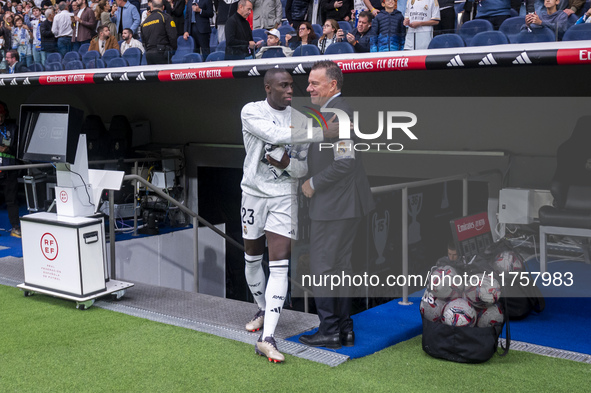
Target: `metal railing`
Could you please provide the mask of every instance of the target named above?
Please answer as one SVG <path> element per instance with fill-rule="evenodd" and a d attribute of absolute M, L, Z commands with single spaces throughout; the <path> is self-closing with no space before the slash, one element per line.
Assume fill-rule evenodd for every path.
<path fill-rule="evenodd" d="M 402 221 L 401 225 L 402 233 L 402 275 L 408 277 L 409 271 L 408 248 L 408 189 L 418 187 L 442 183 L 444 182 L 462 180 L 462 216 L 468 215 L 468 181 L 470 178 L 474 179 L 480 177 L 488 177 L 492 176 L 497 177 L 498 187 L 500 189 L 502 178 L 501 172 L 497 170 L 488 170 L 471 174 L 469 173 L 432 179 L 374 187 L 371 188 L 372 194 L 382 194 L 400 190 L 402 192 L 401 211 Z M 408 293 L 409 289 L 408 280 L 406 280 L 402 288 L 403 294 L 402 299 L 398 304 L 405 305 L 409 305 L 413 303 L 408 301 Z"/>

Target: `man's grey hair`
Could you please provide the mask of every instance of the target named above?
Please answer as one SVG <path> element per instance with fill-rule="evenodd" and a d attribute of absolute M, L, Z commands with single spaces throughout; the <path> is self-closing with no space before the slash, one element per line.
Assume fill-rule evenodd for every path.
<path fill-rule="evenodd" d="M 66 10 L 67 6 L 66 2 L 63 2 L 63 1 L 59 3 L 58 7 L 60 11 Z"/>
<path fill-rule="evenodd" d="M 153 0 L 152 3 L 152 8 L 157 9 L 163 10 L 163 1 L 161 0 Z"/>

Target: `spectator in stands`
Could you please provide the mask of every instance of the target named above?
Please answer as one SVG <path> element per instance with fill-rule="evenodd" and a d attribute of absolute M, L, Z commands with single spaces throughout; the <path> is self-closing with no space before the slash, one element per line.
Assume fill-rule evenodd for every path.
<path fill-rule="evenodd" d="M 57 39 L 52 31 L 52 27 L 54 19 L 54 13 L 53 9 L 47 9 L 45 12 L 46 19 L 40 24 L 41 46 L 41 56 L 42 62 L 44 65 L 47 54 L 57 52 Z"/>
<path fill-rule="evenodd" d="M 43 64 L 45 61 L 45 53 L 42 49 L 42 43 L 41 32 L 40 27 L 42 22 L 47 18 L 41 14 L 41 10 L 37 7 L 33 7 L 29 21 L 28 25 L 33 35 L 32 52 L 34 62 Z"/>
<path fill-rule="evenodd" d="M 434 28 L 435 35 L 441 34 L 454 33 L 456 24 L 456 12 L 454 6 L 455 3 L 454 0 L 439 0 L 440 20 L 439 24 L 435 25 Z"/>
<path fill-rule="evenodd" d="M 260 28 L 270 30 L 279 26 L 281 22 L 283 11 L 281 0 L 253 0 L 253 29 L 258 29 Z"/>
<path fill-rule="evenodd" d="M 586 2 L 585 0 L 570 0 L 568 1 L 564 0 L 563 3 L 558 5 L 558 10 L 561 10 L 569 16 L 572 14 L 582 15 L 582 11 L 584 6 Z"/>
<path fill-rule="evenodd" d="M 2 60 L 0 63 L 0 72 L 6 72 L 6 66 L 5 55 L 8 50 L 12 48 L 12 35 L 11 28 L 6 26 L 4 19 L 0 25 L 0 59 Z M 6 16 L 5 14 L 5 19 L 7 19 Z"/>
<path fill-rule="evenodd" d="M 549 28 L 555 33 L 558 40 L 561 40 L 563 35 L 570 26 L 574 24 L 569 21 L 569 14 L 562 12 L 557 9 L 560 0 L 544 0 L 544 8 L 539 13 L 527 14 L 525 18 L 527 28 L 530 28 L 540 26 L 544 26 Z"/>
<path fill-rule="evenodd" d="M 372 24 L 373 14 L 368 11 L 362 11 L 357 17 L 357 27 L 354 32 L 347 32 L 346 37 L 347 41 L 354 47 L 356 53 L 364 53 L 370 51 L 370 31 Z M 401 24 L 402 22 L 402 15 L 401 17 Z"/>
<path fill-rule="evenodd" d="M 253 56 L 255 50 L 262 45 L 262 41 L 256 42 L 253 40 L 252 31 L 247 19 L 252 11 L 252 3 L 248 0 L 239 0 L 238 5 L 237 12 L 229 18 L 226 24 L 226 39 L 225 60 L 235 60 L 242 59 Z"/>
<path fill-rule="evenodd" d="M 74 17 L 73 38 L 72 51 L 78 51 L 82 44 L 89 43 L 91 39 L 95 34 L 97 24 L 97 20 L 94 13 L 88 5 L 86 0 L 78 0 L 77 2 L 79 10 Z"/>
<path fill-rule="evenodd" d="M 318 48 L 323 55 L 327 47 L 338 40 L 337 35 L 338 30 L 340 30 L 337 21 L 333 19 L 327 19 L 323 26 L 323 34 L 320 38 L 318 42 Z"/>
<path fill-rule="evenodd" d="M 53 5 L 52 0 L 42 0 L 40 9 L 41 8 L 45 10 L 49 8 L 53 8 Z M 55 14 L 55 9 L 54 12 Z"/>
<path fill-rule="evenodd" d="M 143 45 L 140 41 L 133 38 L 133 33 L 131 29 L 125 28 L 127 29 L 124 29 L 122 34 L 123 42 L 121 43 L 120 50 L 121 54 L 123 55 L 126 50 L 130 48 L 137 48 L 141 50 L 142 54 L 144 53 L 144 49 Z"/>
<path fill-rule="evenodd" d="M 186 12 L 188 15 L 188 11 L 192 7 L 188 4 L 201 2 L 197 0 L 167 0 L 166 4 L 166 11 L 172 18 L 175 23 L 177 30 L 177 36 L 182 36 L 185 31 L 185 24 Z M 209 0 L 210 5 L 212 10 L 212 17 L 213 15 L 213 5 L 211 4 L 211 0 Z M 208 21 L 208 27 L 209 25 L 209 19 Z"/>
<path fill-rule="evenodd" d="M 216 21 L 216 25 L 218 32 L 218 42 L 226 41 L 225 27 L 228 20 L 237 12 L 238 2 L 240 0 L 218 0 L 217 12 Z"/>
<path fill-rule="evenodd" d="M 55 16 L 52 27 L 52 31 L 57 40 L 57 48 L 62 57 L 71 50 L 71 44 L 73 31 L 71 19 L 74 15 L 68 11 L 66 2 L 63 1 L 58 4 L 59 13 Z"/>
<path fill-rule="evenodd" d="M 13 13 L 6 12 L 3 19 L 4 25 L 6 27 L 11 30 L 12 30 L 12 27 L 14 27 L 14 16 L 11 14 Z"/>
<path fill-rule="evenodd" d="M 187 2 L 187 7 L 183 24 L 184 28 L 184 39 L 187 40 L 189 35 L 193 38 L 195 46 L 194 51 L 199 53 L 200 52 L 204 59 L 210 54 L 210 41 L 211 33 L 210 18 L 214 16 L 213 3 L 209 0 L 191 0 Z"/>
<path fill-rule="evenodd" d="M 18 52 L 20 59 L 24 59 L 29 66 L 32 62 L 32 51 L 31 42 L 32 36 L 31 31 L 28 26 L 25 25 L 23 17 L 20 15 L 15 16 L 15 25 L 12 31 L 12 49 L 14 49 Z"/>
<path fill-rule="evenodd" d="M 511 4 L 511 0 L 485 0 L 478 3 L 476 14 L 476 19 L 484 19 L 489 21 L 492 23 L 495 30 L 498 30 L 503 21 L 510 17 Z"/>
<path fill-rule="evenodd" d="M 168 64 L 172 51 L 176 50 L 177 44 L 176 28 L 174 22 L 170 16 L 163 13 L 163 7 L 162 0 L 152 0 L 152 11 L 140 28 L 145 51 L 146 60 L 148 64 Z"/>
<path fill-rule="evenodd" d="M 286 57 L 291 57 L 293 54 L 293 50 L 288 47 L 281 45 L 281 39 L 280 32 L 276 29 L 272 29 L 266 32 L 267 36 L 267 46 L 262 47 L 256 55 L 255 58 L 262 58 L 263 54 L 270 49 L 275 48 L 279 48 L 282 50 Z"/>
<path fill-rule="evenodd" d="M 97 5 L 95 12 L 95 17 L 98 21 L 97 31 L 98 31 L 98 27 L 107 25 L 110 29 L 110 33 L 113 37 L 117 35 L 117 29 L 115 23 L 111 19 L 111 12 L 112 8 L 107 0 L 101 0 Z"/>
<path fill-rule="evenodd" d="M 299 26 L 308 19 L 311 19 L 311 10 L 309 13 L 311 0 L 287 0 L 285 8 L 285 14 L 287 19 L 291 26 L 295 27 Z M 310 17 L 307 18 L 308 14 Z"/>
<path fill-rule="evenodd" d="M 142 12 L 141 17 L 141 24 L 143 24 L 143 23 L 148 16 L 149 16 L 152 11 L 152 0 L 148 0 L 147 4 L 147 8 Z"/>
<path fill-rule="evenodd" d="M 318 45 L 318 39 L 312 26 L 309 22 L 302 22 L 298 28 L 297 36 L 293 39 L 292 35 L 288 34 L 285 35 L 286 42 L 292 50 L 294 50 L 301 45 Z"/>
<path fill-rule="evenodd" d="M 90 43 L 89 51 L 98 51 L 102 56 L 106 50 L 111 49 L 115 49 L 120 50 L 119 45 L 117 39 L 110 34 L 109 26 L 99 26 L 98 35 L 93 38 Z"/>
<path fill-rule="evenodd" d="M 351 10 L 353 6 L 352 0 L 321 0 L 320 6 L 323 12 L 325 12 L 325 19 L 332 19 L 336 21 L 350 21 Z"/>
<path fill-rule="evenodd" d="M 404 25 L 408 27 L 404 45 L 404 50 L 423 49 L 427 49 L 430 42 L 433 36 L 433 26 L 439 23 L 440 17 L 439 8 L 437 0 L 408 0 L 405 13 Z M 494 0 L 485 0 L 488 1 L 496 1 Z"/>
<path fill-rule="evenodd" d="M 111 19 L 115 24 L 117 29 L 118 39 L 122 32 L 124 28 L 129 28 L 135 33 L 138 28 L 140 24 L 140 16 L 137 8 L 132 4 L 126 0 L 116 0 L 117 6 L 112 7 L 111 14 Z"/>
<path fill-rule="evenodd" d="M 406 28 L 404 25 L 404 17 L 401 12 L 397 9 L 397 0 L 384 0 L 383 3 L 386 8 L 377 14 L 372 23 L 370 32 L 371 38 L 371 45 L 370 52 L 396 51 L 404 49 L 405 42 Z"/>
<path fill-rule="evenodd" d="M 29 70 L 22 62 L 21 64 L 19 54 L 16 50 L 12 49 L 7 52 L 6 57 L 7 69 L 9 74 L 20 73 L 25 72 L 29 72 Z"/>

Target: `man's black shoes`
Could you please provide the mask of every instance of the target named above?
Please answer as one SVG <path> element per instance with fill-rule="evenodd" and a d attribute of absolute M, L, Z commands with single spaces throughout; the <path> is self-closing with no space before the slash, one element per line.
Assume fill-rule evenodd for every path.
<path fill-rule="evenodd" d="M 339 333 L 328 335 L 324 335 L 319 332 L 309 335 L 304 335 L 300 336 L 299 341 L 304 344 L 313 347 L 324 347 L 332 349 L 337 349 L 341 348 L 341 341 Z"/>
<path fill-rule="evenodd" d="M 341 332 L 340 335 L 341 344 L 346 347 L 350 347 L 354 346 L 355 339 L 355 335 L 354 331 L 351 331 L 347 332 Z"/>

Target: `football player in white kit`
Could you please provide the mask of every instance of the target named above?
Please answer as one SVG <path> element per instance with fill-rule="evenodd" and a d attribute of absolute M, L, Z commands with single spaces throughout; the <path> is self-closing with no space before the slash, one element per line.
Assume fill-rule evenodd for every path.
<path fill-rule="evenodd" d="M 408 27 L 405 43 L 404 50 L 423 49 L 428 49 L 428 46 L 433 36 L 433 26 L 438 24 L 440 19 L 440 14 L 438 0 L 408 0 L 404 16 L 405 18 L 403 24 Z"/>
<path fill-rule="evenodd" d="M 308 118 L 290 106 L 293 92 L 293 79 L 285 69 L 273 68 L 265 73 L 264 84 L 267 97 L 265 101 L 251 102 L 244 106 L 241 113 L 243 137 L 246 151 L 241 184 L 242 192 L 241 218 L 245 252 L 245 276 L 250 290 L 259 308 L 255 316 L 245 327 L 250 331 L 264 330 L 255 346 L 256 353 L 276 362 L 284 362 L 284 356 L 278 350 L 273 335 L 287 294 L 289 261 L 291 254 L 291 240 L 297 237 L 297 178 L 304 176 L 307 171 L 306 159 L 308 143 L 323 140 L 323 128 L 312 128 L 312 139 L 308 134 Z M 266 239 L 269 251 L 269 277 L 266 287 L 262 262 Z"/>

